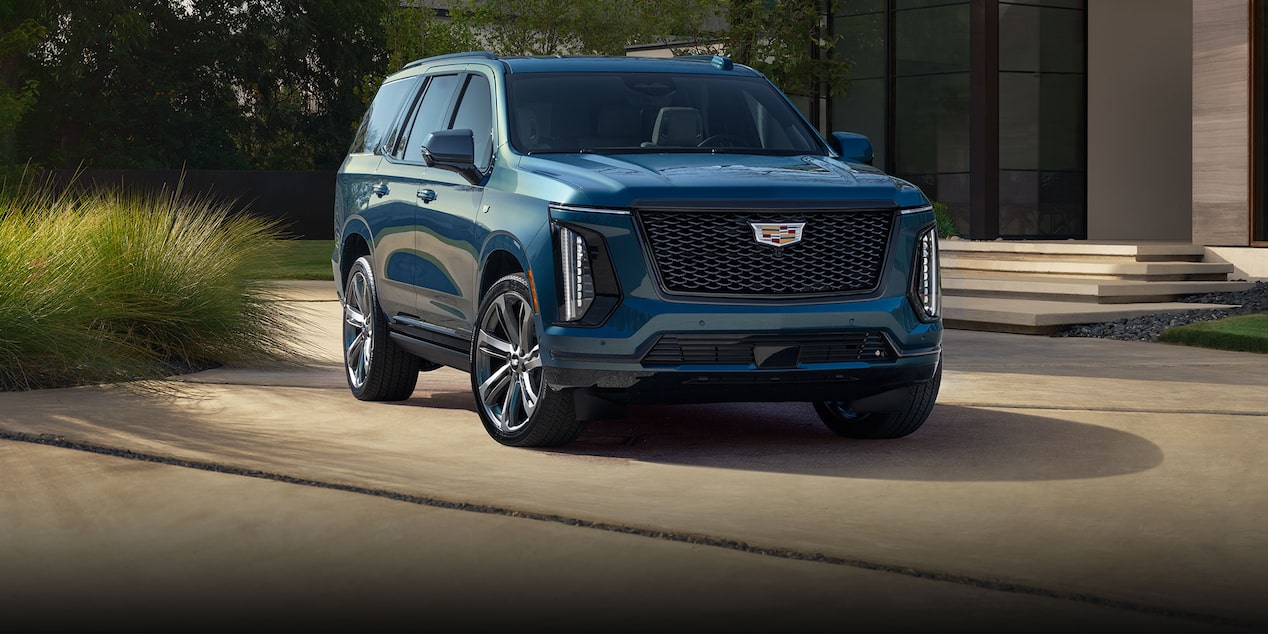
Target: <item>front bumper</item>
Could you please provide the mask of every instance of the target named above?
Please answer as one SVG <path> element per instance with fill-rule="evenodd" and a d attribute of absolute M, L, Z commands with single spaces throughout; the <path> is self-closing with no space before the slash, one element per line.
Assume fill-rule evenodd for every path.
<path fill-rule="evenodd" d="M 939 349 L 923 355 L 884 365 L 858 364 L 834 369 L 730 370 L 695 368 L 632 371 L 595 368 L 572 368 L 546 367 L 546 381 L 554 388 L 581 390 L 594 397 L 620 404 L 641 403 L 777 402 L 830 400 L 851 401 L 932 380 L 942 356 Z"/>

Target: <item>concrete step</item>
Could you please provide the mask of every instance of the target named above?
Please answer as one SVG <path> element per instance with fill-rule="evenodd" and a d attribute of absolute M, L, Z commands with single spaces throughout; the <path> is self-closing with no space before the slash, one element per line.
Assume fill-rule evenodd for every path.
<path fill-rule="evenodd" d="M 1070 325 L 1113 321 L 1121 318 L 1155 314 L 1236 307 L 1228 305 L 1196 304 L 1171 302 L 1159 302 L 1128 304 L 1099 304 L 1021 299 L 950 296 L 944 296 L 944 323 L 947 328 L 1030 334 L 1053 334 Z"/>
<path fill-rule="evenodd" d="M 946 295 L 981 297 L 1002 297 L 1020 299 L 1108 304 L 1173 302 L 1179 296 L 1219 292 L 1232 292 L 1246 290 L 1254 285 L 1250 282 L 1210 281 L 1154 281 L 1093 279 L 1078 277 L 1027 275 L 1003 275 L 960 270 L 943 269 L 943 290 Z"/>
<path fill-rule="evenodd" d="M 1205 248 L 1187 243 L 1161 242 L 1131 244 L 1082 241 L 990 241 L 944 240 L 940 242 L 945 307 L 944 316 L 947 327 L 998 331 L 1051 334 L 1069 325 L 1112 321 L 1126 317 L 1211 308 L 1210 305 L 1179 303 L 1173 301 L 1183 295 L 1246 290 L 1251 283 L 1227 281 L 1234 266 L 1221 262 L 1203 262 Z"/>
<path fill-rule="evenodd" d="M 948 272 L 957 270 L 1048 276 L 1070 276 L 1095 279 L 1134 280 L 1201 280 L 1226 281 L 1228 274 L 1233 272 L 1233 265 L 1226 263 L 1200 262 L 1151 261 L 1143 262 L 1130 260 L 1114 261 L 1082 259 L 1072 260 L 1047 258 L 1041 255 L 1017 259 L 1001 259 L 953 252 L 942 252 L 941 259 L 942 270 Z"/>
<path fill-rule="evenodd" d="M 1114 243 L 1090 241 L 977 241 L 954 239 L 940 240 L 940 248 L 943 254 L 990 256 L 1005 259 L 1039 256 L 1061 259 L 1079 258 L 1096 260 L 1111 259 L 1131 260 L 1140 262 L 1153 261 L 1184 261 L 1197 262 L 1203 259 L 1205 251 L 1203 246 L 1180 242 Z"/>

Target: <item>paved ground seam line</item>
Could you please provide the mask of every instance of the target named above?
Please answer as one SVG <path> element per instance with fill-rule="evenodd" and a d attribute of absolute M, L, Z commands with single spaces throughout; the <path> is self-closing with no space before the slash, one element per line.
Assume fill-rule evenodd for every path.
<path fill-rule="evenodd" d="M 874 571 L 1007 593 L 1062 600 L 1169 618 L 1187 620 L 1209 625 L 1268 632 L 1268 624 L 1248 622 L 1213 614 L 1195 612 L 1139 603 L 1084 593 L 934 570 L 769 546 L 754 545 L 738 540 L 667 530 L 660 530 L 490 505 L 454 501 L 388 490 L 309 479 L 261 470 L 146 453 L 69 439 L 59 435 L 16 432 L 0 429 L 0 439 L 61 448 L 132 460 L 364 495 L 429 507 L 549 522 L 582 528 L 717 548 L 782 559 L 804 561 Z"/>
<path fill-rule="evenodd" d="M 1068 405 L 1011 404 L 980 402 L 945 402 L 939 401 L 937 405 L 984 408 L 1063 411 L 1079 412 L 1083 411 L 1090 412 L 1125 413 L 1215 415 L 1268 418 L 1268 412 L 1200 409 L 1135 408 L 1123 407 L 1080 407 Z"/>

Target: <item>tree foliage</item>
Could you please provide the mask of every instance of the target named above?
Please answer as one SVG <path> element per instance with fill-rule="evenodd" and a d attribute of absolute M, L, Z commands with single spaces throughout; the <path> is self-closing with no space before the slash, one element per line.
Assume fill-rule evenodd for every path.
<path fill-rule="evenodd" d="M 383 17 L 399 3 L 389 0 L 46 0 L 47 37 L 27 60 L 25 76 L 40 83 L 41 105 L 30 113 L 19 137 L 20 146 L 35 160 L 51 166 L 300 169 L 337 167 L 363 106 L 354 91 L 364 76 L 385 71 Z"/>
<path fill-rule="evenodd" d="M 33 108 L 38 94 L 38 81 L 23 77 L 23 63 L 26 57 L 44 37 L 45 30 L 41 23 L 43 5 L 37 0 L 8 0 L 0 6 L 0 166 L 13 160 L 14 133 L 25 114 Z"/>
<path fill-rule="evenodd" d="M 49 23 L 47 38 L 34 55 L 33 71 L 44 97 L 19 136 L 37 159 L 53 166 L 166 167 L 235 164 L 231 135 L 237 127 L 232 116 L 237 107 L 232 87 L 226 82 L 224 56 L 232 50 L 224 32 L 187 14 L 179 3 L 166 0 L 97 0 L 90 2 L 47 0 Z"/>
<path fill-rule="evenodd" d="M 724 54 L 761 71 L 787 92 L 805 95 L 817 94 L 821 88 L 833 94 L 844 94 L 847 85 L 844 76 L 850 63 L 832 54 L 842 36 L 826 32 L 826 12 L 835 10 L 837 2 L 818 0 L 645 0 L 637 3 L 619 0 L 574 0 L 565 4 L 552 0 L 455 0 L 449 4 L 449 21 L 437 20 L 429 10 L 401 9 L 397 18 L 402 33 L 418 38 L 389 38 L 389 46 L 397 60 L 482 48 L 503 55 L 625 55 L 628 46 L 659 46 L 678 54 Z"/>
<path fill-rule="evenodd" d="M 833 51 L 842 38 L 841 34 L 829 33 L 826 27 L 826 15 L 837 10 L 837 0 L 826 2 L 819 0 L 729 0 L 724 9 L 726 23 L 711 41 L 702 38 L 701 42 L 680 48 L 680 52 L 700 53 L 721 51 L 737 62 L 757 69 L 788 93 L 817 97 L 823 89 L 833 95 L 844 95 L 848 86 L 845 76 L 851 65 L 850 61 L 836 56 Z"/>
<path fill-rule="evenodd" d="M 687 0 L 648 0 L 641 2 L 618 0 L 575 0 L 565 3 L 536 0 L 458 0 L 451 11 L 454 26 L 462 34 L 461 39 L 479 42 L 487 48 L 505 55 L 624 55 L 627 46 L 656 42 L 699 33 L 714 7 L 714 2 Z"/>
<path fill-rule="evenodd" d="M 383 26 L 392 3 L 376 0 L 247 0 L 235 16 L 243 30 L 238 37 L 248 60 L 271 60 L 265 65 L 245 63 L 240 67 L 238 89 L 248 127 L 241 146 L 251 164 L 276 169 L 302 169 L 313 166 L 337 166 L 346 154 L 348 142 L 365 107 L 355 90 L 366 74 L 382 74 L 385 70 L 385 34 Z"/>
<path fill-rule="evenodd" d="M 822 86 L 839 95 L 846 63 L 831 56 L 838 39 L 822 32 L 822 0 L 534 0 L 451 0 L 444 20 L 433 10 L 397 0 L 1 0 L 0 5 L 0 162 L 30 160 L 50 167 L 328 169 L 337 166 L 366 104 L 384 75 L 413 59 L 464 50 L 485 49 L 508 55 L 622 54 L 633 45 L 658 45 L 678 53 L 723 52 L 762 71 L 788 92 L 813 95 Z"/>

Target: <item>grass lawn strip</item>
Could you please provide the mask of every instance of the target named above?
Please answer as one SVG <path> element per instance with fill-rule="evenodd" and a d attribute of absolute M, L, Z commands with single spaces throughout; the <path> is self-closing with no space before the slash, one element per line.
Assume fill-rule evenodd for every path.
<path fill-rule="evenodd" d="M 1268 314 L 1250 314 L 1212 321 L 1196 323 L 1169 329 L 1159 336 L 1158 341 L 1168 343 L 1242 352 L 1268 353 Z"/>
<path fill-rule="evenodd" d="M 277 247 L 271 265 L 256 272 L 259 279 L 283 280 L 333 280 L 331 258 L 334 247 L 334 240 L 281 240 L 276 242 Z"/>

